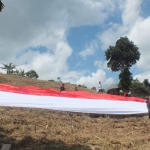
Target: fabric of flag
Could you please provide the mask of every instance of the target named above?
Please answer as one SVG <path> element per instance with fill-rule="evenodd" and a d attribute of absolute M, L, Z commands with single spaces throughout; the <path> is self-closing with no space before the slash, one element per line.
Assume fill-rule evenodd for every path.
<path fill-rule="evenodd" d="M 71 91 L 67 90 L 65 91 L 61 91 L 61 92 L 57 90 L 49 88 L 46 89 L 32 86 L 25 86 L 19 87 L 7 84 L 0 84 L 0 106 L 20 107 L 37 108 L 49 109 L 54 110 L 64 111 L 77 112 L 86 113 L 107 114 L 142 114 L 147 113 L 147 109 L 146 104 L 144 99 L 136 97 L 127 97 L 116 95 L 105 94 L 95 93 L 91 93 L 83 91 Z"/>

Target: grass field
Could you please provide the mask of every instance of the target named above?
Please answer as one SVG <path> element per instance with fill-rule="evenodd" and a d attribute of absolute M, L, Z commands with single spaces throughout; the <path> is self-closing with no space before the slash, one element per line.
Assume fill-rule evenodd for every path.
<path fill-rule="evenodd" d="M 56 111 L 40 109 L 22 108 L 4 107 L 0 107 L 0 147 L 6 143 L 12 143 L 12 150 L 150 150 L 150 123 L 149 119 L 146 124 L 144 122 L 148 116 L 140 115 L 121 116 L 109 115 L 105 115 L 87 114 Z M 29 78 L 3 74 L 1 72 L 0 77 L 0 83 L 11 84 L 19 86 L 29 85 L 36 86 L 44 88 L 52 88 L 59 89 L 61 83 L 59 82 L 30 79 Z M 65 87 L 69 90 L 73 90 L 76 86 L 65 82 Z M 79 89 L 84 90 L 90 92 L 95 92 L 90 89 L 79 87 Z"/>

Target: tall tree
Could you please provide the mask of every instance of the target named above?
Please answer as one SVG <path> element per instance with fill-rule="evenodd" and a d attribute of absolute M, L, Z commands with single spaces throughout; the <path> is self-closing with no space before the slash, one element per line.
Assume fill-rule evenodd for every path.
<path fill-rule="evenodd" d="M 13 74 L 14 70 L 12 70 L 16 68 L 16 65 L 14 65 L 11 63 L 10 62 L 7 66 L 7 64 L 3 64 L 4 67 L 0 67 L 1 69 L 6 70 L 7 74 Z"/>
<path fill-rule="evenodd" d="M 125 92 L 125 90 L 129 90 L 129 87 L 131 83 L 132 79 L 132 73 L 129 71 L 131 66 L 135 64 L 140 58 L 140 52 L 138 51 L 138 47 L 131 41 L 126 37 L 121 37 L 118 41 L 117 39 L 115 46 L 109 46 L 109 48 L 105 51 L 105 55 L 107 62 L 108 60 L 107 66 L 112 69 L 111 70 L 115 72 L 120 71 L 119 78 L 120 80 L 119 85 Z"/>
<path fill-rule="evenodd" d="M 0 13 L 4 7 L 4 5 L 1 1 L 1 0 L 0 1 Z"/>
<path fill-rule="evenodd" d="M 123 69 L 119 75 L 120 82 L 119 83 L 119 87 L 123 87 L 121 88 L 125 91 L 128 91 L 129 89 L 129 85 L 131 84 L 132 78 L 132 74 L 127 67 L 126 69 L 125 67 L 124 71 Z"/>

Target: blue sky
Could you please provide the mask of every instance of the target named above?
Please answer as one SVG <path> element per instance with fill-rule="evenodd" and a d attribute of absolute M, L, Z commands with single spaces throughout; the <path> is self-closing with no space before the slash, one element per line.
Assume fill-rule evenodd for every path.
<path fill-rule="evenodd" d="M 134 78 L 138 78 L 141 82 L 145 79 L 150 79 L 150 67 L 149 65 L 150 53 L 149 49 L 150 45 L 149 38 L 150 40 L 150 12 L 149 8 L 150 4 L 150 0 L 138 0 L 134 1 L 128 0 L 67 0 L 63 1 L 59 0 L 44 0 L 44 2 L 41 0 L 25 0 L 13 0 L 13 2 L 8 0 L 2 1 L 6 6 L 0 14 L 0 43 L 1 47 L 0 52 L 0 64 L 8 64 L 11 62 L 17 66 L 17 67 L 28 71 L 32 69 L 36 70 L 39 75 L 39 78 L 43 80 L 51 80 L 49 79 L 57 80 L 57 76 L 61 78 L 62 82 L 69 82 L 75 84 L 83 84 L 90 88 L 94 86 L 98 88 L 98 82 L 101 81 L 104 89 L 113 84 L 118 84 L 118 76 L 119 72 L 111 72 L 109 68 L 107 68 L 107 63 L 105 59 L 105 52 L 110 45 L 115 45 L 116 40 L 122 37 L 126 36 L 138 46 L 141 53 L 141 59 L 131 69 Z M 5 73 L 2 69 L 0 71 Z"/>

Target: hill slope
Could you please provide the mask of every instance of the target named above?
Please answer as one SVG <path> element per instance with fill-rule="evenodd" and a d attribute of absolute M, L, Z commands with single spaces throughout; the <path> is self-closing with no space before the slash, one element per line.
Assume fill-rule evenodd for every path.
<path fill-rule="evenodd" d="M 59 90 L 59 89 L 62 84 L 62 82 L 52 81 L 54 80 L 48 80 L 50 81 L 44 80 L 34 79 L 26 77 L 16 76 L 18 75 L 12 75 L 0 73 L 0 84 L 2 83 L 6 84 L 10 84 L 18 86 L 27 86 L 27 85 L 40 87 L 43 88 L 53 88 Z M 66 90 L 74 90 L 76 86 L 75 84 L 65 83 L 65 86 Z M 81 90 L 89 92 L 94 92 L 96 91 L 87 88 L 81 87 L 83 86 L 78 86 L 78 89 Z"/>
<path fill-rule="evenodd" d="M 139 115 L 125 116 L 110 116 L 102 115 L 86 114 L 65 112 L 48 110 L 40 109 L 22 108 L 0 107 L 0 148 L 3 143 L 12 143 L 12 150 L 65 150 L 118 150 L 129 150 L 127 149 L 136 150 L 150 150 L 150 131 L 149 120 L 145 125 L 144 122 L 147 117 Z M 59 89 L 61 83 L 59 82 L 48 81 L 32 79 L 11 75 L 0 74 L 0 83 L 6 83 L 15 85 L 20 86 L 29 85 L 47 88 L 51 87 L 52 88 Z M 68 83 L 65 83 L 66 89 L 74 90 L 75 86 Z M 88 89 L 79 87 L 83 90 L 94 92 Z"/>

